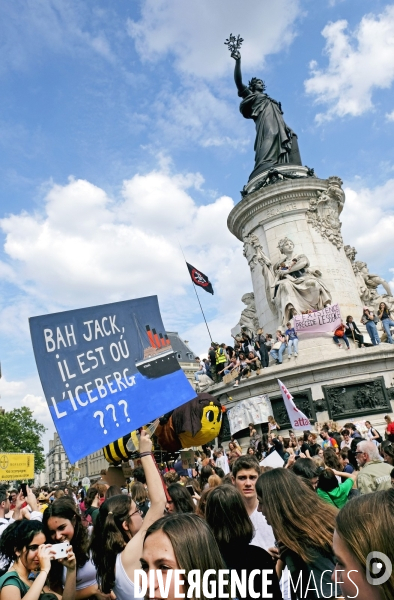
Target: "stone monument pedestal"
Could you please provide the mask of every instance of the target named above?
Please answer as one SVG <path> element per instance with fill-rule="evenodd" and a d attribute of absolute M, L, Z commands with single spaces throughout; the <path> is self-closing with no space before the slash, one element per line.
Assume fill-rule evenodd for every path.
<path fill-rule="evenodd" d="M 361 330 L 367 343 L 371 340 L 360 322 L 363 306 L 360 289 L 360 277 L 356 271 L 354 261 L 345 250 L 341 234 L 341 223 L 339 219 L 345 200 L 339 176 L 319 180 L 308 167 L 281 165 L 256 177 L 245 186 L 242 199 L 231 212 L 228 218 L 228 228 L 244 245 L 244 253 L 251 271 L 255 308 L 255 323 L 274 336 L 277 329 L 284 331 L 287 320 L 308 303 L 311 310 L 322 308 L 325 303 L 339 303 L 343 321 L 351 314 Z M 329 333 L 311 334 L 299 333 L 299 356 L 288 360 L 287 351 L 283 356 L 283 365 L 273 365 L 263 370 L 259 376 L 253 374 L 249 379 L 241 380 L 239 387 L 221 384 L 215 385 L 212 391 L 229 408 L 241 400 L 265 394 L 269 395 L 272 401 L 274 416 L 283 430 L 288 426 L 287 415 L 281 398 L 277 378 L 281 379 L 294 396 L 296 404 L 314 421 L 333 419 L 340 423 L 368 419 L 383 433 L 384 415 L 393 412 L 394 404 L 393 372 L 394 368 L 394 344 L 385 344 L 359 349 L 350 339 L 350 350 L 338 349 Z M 302 271 L 294 276 L 284 270 L 295 263 Z"/>

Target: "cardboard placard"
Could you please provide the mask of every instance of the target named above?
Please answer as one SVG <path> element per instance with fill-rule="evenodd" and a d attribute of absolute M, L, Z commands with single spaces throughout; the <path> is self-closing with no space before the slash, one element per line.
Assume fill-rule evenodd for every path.
<path fill-rule="evenodd" d="M 34 477 L 34 454 L 28 453 L 0 453 L 0 481 L 7 481 L 33 479 Z"/>
<path fill-rule="evenodd" d="M 149 297 L 35 317 L 29 319 L 32 342 L 37 366 L 45 396 L 56 428 L 70 462 L 73 463 L 194 398 L 196 394 L 183 372 L 165 333 L 156 296 Z"/>

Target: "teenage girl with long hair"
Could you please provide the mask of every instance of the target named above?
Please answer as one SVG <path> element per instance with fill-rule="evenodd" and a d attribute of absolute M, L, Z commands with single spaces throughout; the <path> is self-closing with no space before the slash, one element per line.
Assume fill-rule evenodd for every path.
<path fill-rule="evenodd" d="M 187 578 L 190 571 L 197 571 L 202 575 L 209 570 L 213 571 L 210 580 L 210 585 L 215 584 L 218 590 L 219 577 L 218 571 L 226 568 L 214 536 L 206 522 L 199 516 L 192 514 L 176 514 L 163 517 L 150 526 L 146 533 L 141 554 L 140 568 L 147 572 L 152 569 L 155 573 L 154 578 L 154 599 L 160 599 L 164 597 L 170 600 L 176 600 L 181 597 L 188 598 Z M 172 570 L 185 570 L 185 584 L 180 586 L 180 591 L 184 596 L 176 595 L 174 587 L 174 579 Z M 167 575 L 170 571 L 172 576 L 168 591 L 168 595 L 162 596 L 157 577 L 157 571 L 161 571 L 162 585 L 165 589 Z M 191 597 L 207 600 L 201 585 L 197 594 Z M 230 598 L 228 586 L 224 586 L 224 593 Z"/>
<path fill-rule="evenodd" d="M 64 600 L 74 600 L 75 596 L 76 576 L 76 562 L 72 546 L 68 547 L 67 556 L 59 561 L 53 559 L 55 553 L 52 545 L 46 544 L 41 521 L 32 521 L 23 519 L 10 524 L 3 532 L 0 539 L 0 556 L 2 567 L 9 570 L 0 578 L 0 593 L 2 600 L 39 600 L 41 595 L 45 593 L 46 600 L 60 600 L 60 595 L 52 592 L 48 584 L 47 580 L 53 566 L 58 563 L 66 569 L 65 585 L 62 594 Z M 29 577 L 33 572 L 36 576 L 33 580 Z"/>
<path fill-rule="evenodd" d="M 94 596 L 98 599 L 103 600 L 103 597 L 99 590 L 96 579 L 96 571 L 88 553 L 89 541 L 88 529 L 84 527 L 78 510 L 72 498 L 64 496 L 54 501 L 44 512 L 42 523 L 47 542 L 53 544 L 67 542 L 72 545 L 76 560 L 77 569 L 76 600 L 84 600 Z M 65 582 L 65 573 L 61 564 L 56 561 L 52 566 L 49 578 L 53 590 L 62 595 Z"/>
<path fill-rule="evenodd" d="M 97 569 L 97 578 L 102 592 L 106 594 L 112 592 L 118 600 L 131 600 L 135 598 L 134 571 L 140 569 L 140 562 L 144 537 L 147 530 L 153 523 L 163 515 L 166 504 L 166 499 L 161 478 L 151 453 L 152 443 L 147 432 L 142 429 L 140 440 L 140 453 L 142 465 L 146 478 L 151 504 L 143 521 L 141 513 L 134 500 L 126 495 L 114 496 L 103 503 L 100 509 L 93 531 L 90 547 L 94 564 Z"/>
<path fill-rule="evenodd" d="M 274 469 L 261 474 L 256 483 L 256 490 L 259 502 L 259 508 L 266 518 L 268 524 L 272 526 L 273 532 L 278 544 L 276 555 L 278 559 L 277 568 L 278 578 L 285 564 L 289 568 L 293 581 L 297 581 L 302 572 L 301 597 L 310 597 L 304 593 L 312 571 L 317 586 L 319 597 L 325 597 L 330 598 L 331 582 L 331 573 L 334 568 L 334 560 L 332 544 L 337 509 L 320 499 L 315 492 L 304 483 L 301 478 L 297 476 L 288 469 Z"/>
<path fill-rule="evenodd" d="M 386 303 L 382 302 L 379 305 L 378 313 L 378 317 L 379 317 L 382 323 L 383 328 L 387 336 L 388 343 L 393 344 L 394 342 L 390 331 L 390 327 L 394 327 L 394 322 L 391 317 L 390 311 Z"/>
<path fill-rule="evenodd" d="M 208 495 L 205 512 L 205 518 L 213 533 L 227 568 L 236 571 L 241 578 L 242 571 L 246 570 L 248 578 L 253 570 L 272 569 L 273 565 L 272 559 L 266 550 L 258 546 L 251 544 L 254 536 L 254 528 L 249 516 L 242 496 L 239 490 L 232 485 L 221 485 Z M 270 578 L 272 583 L 268 587 L 266 593 L 270 597 L 278 600 L 282 598 L 278 580 L 275 570 Z M 264 598 L 263 586 L 255 582 L 255 591 L 260 593 Z M 250 598 L 249 594 L 245 596 L 239 595 L 240 598 Z"/>
<path fill-rule="evenodd" d="M 379 552 L 386 556 L 389 564 L 394 565 L 394 545 L 392 539 L 392 534 L 394 527 L 394 489 L 387 490 L 363 495 L 353 499 L 342 508 L 337 516 L 333 543 L 336 559 L 337 580 L 343 582 L 340 587 L 344 597 L 349 598 L 354 597 L 358 600 L 392 600 L 394 596 L 394 568 L 388 580 L 378 584 L 379 573 L 372 574 L 368 582 L 365 574 L 371 567 L 372 561 L 367 559 L 372 552 Z"/>

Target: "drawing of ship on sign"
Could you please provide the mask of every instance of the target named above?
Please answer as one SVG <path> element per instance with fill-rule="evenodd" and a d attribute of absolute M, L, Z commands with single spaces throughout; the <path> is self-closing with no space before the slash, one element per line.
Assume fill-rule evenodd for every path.
<path fill-rule="evenodd" d="M 158 334 L 154 328 L 151 330 L 149 325 L 145 325 L 145 331 L 140 326 L 135 315 L 133 315 L 137 330 L 141 343 L 143 351 L 143 358 L 136 362 L 135 366 L 142 375 L 148 378 L 158 378 L 169 374 L 181 369 L 180 366 L 167 335 Z"/>

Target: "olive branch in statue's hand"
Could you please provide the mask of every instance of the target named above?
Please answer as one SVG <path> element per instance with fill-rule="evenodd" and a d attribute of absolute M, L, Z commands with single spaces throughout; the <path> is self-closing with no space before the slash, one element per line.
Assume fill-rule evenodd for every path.
<path fill-rule="evenodd" d="M 231 33 L 229 37 L 223 44 L 227 45 L 232 57 L 236 60 L 241 58 L 241 54 L 240 54 L 239 50 L 244 40 L 239 36 L 241 35 L 235 36 Z"/>

